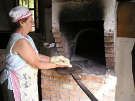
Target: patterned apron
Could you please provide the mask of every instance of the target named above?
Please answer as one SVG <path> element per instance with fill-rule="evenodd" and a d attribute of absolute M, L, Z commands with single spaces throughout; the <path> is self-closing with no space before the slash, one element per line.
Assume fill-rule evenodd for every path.
<path fill-rule="evenodd" d="M 19 69 L 12 71 L 10 71 L 10 73 L 13 89 L 15 101 L 39 101 L 38 97 L 38 93 L 37 78 L 38 68 L 34 68 L 27 64 L 24 65 L 24 66 Z"/>

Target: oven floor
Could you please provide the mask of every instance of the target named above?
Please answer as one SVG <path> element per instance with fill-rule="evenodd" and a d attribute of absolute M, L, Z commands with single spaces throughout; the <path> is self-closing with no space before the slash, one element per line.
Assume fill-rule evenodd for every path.
<path fill-rule="evenodd" d="M 80 67 L 81 69 L 82 67 L 83 73 L 84 73 L 88 75 L 90 74 L 91 76 L 91 74 L 98 75 L 107 76 L 111 76 L 109 75 L 116 77 L 116 73 L 114 69 L 112 68 L 107 68 L 106 65 L 100 64 L 105 62 L 102 61 L 104 61 L 103 58 L 98 58 L 98 61 L 102 62 L 101 63 L 91 60 L 89 59 L 91 58 L 87 58 L 83 56 L 77 55 L 76 55 L 72 58 L 71 59 L 71 63 L 72 65 L 76 65 Z M 88 61 L 88 63 L 85 63 L 85 61 Z"/>
<path fill-rule="evenodd" d="M 91 60 L 103 65 L 106 65 L 105 61 L 105 57 L 104 59 L 103 57 L 99 55 L 100 56 L 91 56 L 93 55 L 89 56 L 86 54 L 86 56 L 83 52 L 83 54 L 75 54 L 71 59 L 71 61 L 77 61 L 86 60 L 90 60 L 91 62 Z"/>
<path fill-rule="evenodd" d="M 105 75 L 106 73 L 107 67 L 106 66 L 94 61 L 90 60 L 87 58 L 79 56 L 75 55 L 77 56 L 73 56 L 75 57 L 71 59 L 71 64 L 77 66 L 79 66 L 83 71 L 83 73 L 90 74 L 101 75 Z"/>

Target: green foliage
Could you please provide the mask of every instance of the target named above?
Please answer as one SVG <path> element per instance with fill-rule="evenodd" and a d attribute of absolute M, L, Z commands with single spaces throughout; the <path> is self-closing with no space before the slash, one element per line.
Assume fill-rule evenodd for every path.
<path fill-rule="evenodd" d="M 34 8 L 34 0 L 19 0 L 19 4 L 25 7 L 30 8 Z"/>

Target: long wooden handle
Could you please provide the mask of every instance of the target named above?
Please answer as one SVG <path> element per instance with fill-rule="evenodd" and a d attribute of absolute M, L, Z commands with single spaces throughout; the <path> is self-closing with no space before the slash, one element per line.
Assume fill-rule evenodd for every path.
<path fill-rule="evenodd" d="M 81 79 L 77 74 L 73 73 L 72 72 L 72 76 L 77 83 L 85 93 L 91 100 L 92 101 L 99 101 L 97 99 L 87 88 L 81 81 Z"/>

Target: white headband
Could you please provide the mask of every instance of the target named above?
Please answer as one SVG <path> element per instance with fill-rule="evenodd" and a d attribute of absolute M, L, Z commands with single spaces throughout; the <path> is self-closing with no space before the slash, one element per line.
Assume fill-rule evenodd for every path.
<path fill-rule="evenodd" d="M 22 6 L 18 6 L 16 7 L 11 9 L 9 13 L 9 15 L 12 19 L 13 24 L 14 23 L 20 20 L 28 17 L 32 15 L 30 10 L 27 8 Z"/>

